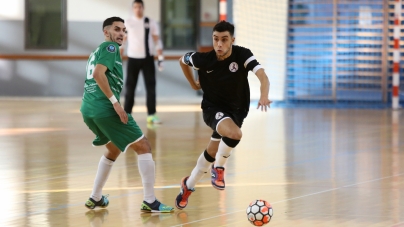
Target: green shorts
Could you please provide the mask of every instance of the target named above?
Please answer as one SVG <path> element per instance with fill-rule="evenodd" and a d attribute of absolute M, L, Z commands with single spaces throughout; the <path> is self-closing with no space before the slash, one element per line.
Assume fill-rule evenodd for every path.
<path fill-rule="evenodd" d="M 114 116 L 107 117 L 101 118 L 94 118 L 82 115 L 85 123 L 89 128 L 96 136 L 93 142 L 93 146 L 102 146 L 107 144 L 111 142 L 119 148 L 122 152 L 126 152 L 129 146 L 143 138 L 144 136 L 141 130 L 130 114 L 128 114 L 128 123 L 126 124 L 122 123 L 118 115 Z"/>

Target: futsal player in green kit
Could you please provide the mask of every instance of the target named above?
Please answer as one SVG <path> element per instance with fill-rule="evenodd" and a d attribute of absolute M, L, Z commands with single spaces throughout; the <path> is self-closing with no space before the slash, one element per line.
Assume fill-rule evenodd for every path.
<path fill-rule="evenodd" d="M 119 101 L 120 94 L 123 86 L 122 60 L 120 55 L 119 48 L 123 41 L 126 31 L 124 20 L 118 17 L 112 17 L 105 20 L 103 24 L 103 32 L 106 40 L 90 55 L 87 65 L 87 77 L 85 81 L 83 99 L 81 107 L 81 111 L 84 121 L 89 128 L 96 136 L 93 142 L 93 146 L 106 146 L 107 150 L 100 160 L 92 192 L 85 205 L 89 209 L 100 207 L 104 208 L 108 206 L 109 201 L 106 195 L 102 195 L 102 189 L 106 182 L 114 162 L 122 152 L 132 149 L 138 154 L 138 167 L 142 180 L 143 186 L 144 200 L 141 206 L 141 211 L 146 212 L 172 212 L 173 208 L 165 205 L 157 200 L 154 193 L 155 171 L 155 163 L 152 158 L 151 149 L 150 144 L 133 118 L 124 111 Z"/>

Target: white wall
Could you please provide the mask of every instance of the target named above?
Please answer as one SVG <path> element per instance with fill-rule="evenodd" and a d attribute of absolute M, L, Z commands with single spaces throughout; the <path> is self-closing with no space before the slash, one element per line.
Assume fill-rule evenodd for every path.
<path fill-rule="evenodd" d="M 102 21 L 109 17 L 116 16 L 126 18 L 128 14 L 130 6 L 130 0 L 117 0 L 113 1 L 103 0 L 67 0 L 67 17 L 68 21 Z"/>
<path fill-rule="evenodd" d="M 274 100 L 284 100 L 284 90 L 286 73 L 287 33 L 287 0 L 234 0 L 233 11 L 234 22 L 236 31 L 235 30 L 236 44 L 244 46 L 252 50 L 259 62 L 263 65 L 271 83 L 270 94 L 270 98 Z M 252 72 L 249 78 L 251 89 L 251 95 L 252 99 L 258 99 L 260 94 L 259 81 Z"/>
<path fill-rule="evenodd" d="M 102 21 L 109 17 L 113 16 L 117 16 L 121 17 L 125 20 L 132 12 L 131 8 L 133 0 L 113 0 L 115 1 L 107 0 L 68 0 L 68 21 Z M 145 2 L 145 15 L 158 21 L 160 21 L 160 0 L 149 0 Z"/>
<path fill-rule="evenodd" d="M 118 16 L 124 19 L 128 17 L 131 13 L 132 0 L 113 0 L 115 1 L 107 0 L 67 0 L 67 17 L 68 21 L 85 21 L 89 22 L 94 21 L 102 21 L 107 18 L 113 16 Z M 24 20 L 24 14 L 25 0 L 0 0 L 0 20 Z M 147 0 L 145 3 L 145 14 L 149 17 L 154 19 L 160 22 L 160 0 Z"/>
<path fill-rule="evenodd" d="M 24 13 L 25 1 L 23 0 L 0 0 L 0 20 L 23 20 L 24 18 Z"/>

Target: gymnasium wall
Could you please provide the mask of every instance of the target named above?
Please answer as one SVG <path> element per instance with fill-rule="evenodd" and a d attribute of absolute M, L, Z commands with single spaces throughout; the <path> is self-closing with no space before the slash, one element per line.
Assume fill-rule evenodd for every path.
<path fill-rule="evenodd" d="M 24 0 L 0 0 L 0 29 L 4 35 L 0 36 L 0 55 L 89 55 L 103 40 L 101 29 L 102 22 L 106 17 L 113 16 L 128 17 L 131 12 L 131 0 L 118 0 L 114 1 L 104 0 L 68 0 L 67 4 L 68 20 L 68 50 L 24 50 Z M 78 97 L 82 96 L 86 62 L 82 60 L 54 60 L 50 61 L 24 60 L 8 60 L 0 59 L 0 96 L 37 96 L 41 97 L 52 96 L 59 96 Z M 189 88 L 188 84 L 181 72 L 177 61 L 166 61 L 164 72 L 157 72 L 157 92 L 158 98 L 197 97 L 196 92 Z M 145 14 L 160 22 L 160 0 L 147 0 L 145 7 Z M 145 96 L 143 80 L 140 79 L 137 91 L 137 96 Z M 167 55 L 178 55 L 186 51 L 178 51 L 176 52 L 166 52 Z"/>

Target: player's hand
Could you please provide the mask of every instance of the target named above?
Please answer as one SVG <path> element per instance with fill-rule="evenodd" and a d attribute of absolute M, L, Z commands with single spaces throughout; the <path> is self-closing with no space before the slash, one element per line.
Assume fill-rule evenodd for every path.
<path fill-rule="evenodd" d="M 163 71 L 164 67 L 164 57 L 163 55 L 159 55 L 158 58 L 158 63 L 157 61 L 158 69 L 159 71 Z"/>
<path fill-rule="evenodd" d="M 261 111 L 264 111 L 264 109 L 266 113 L 267 111 L 267 107 L 268 109 L 270 108 L 270 104 L 273 102 L 271 101 L 266 97 L 261 97 L 258 103 L 257 109 L 259 109 L 261 106 Z"/>
<path fill-rule="evenodd" d="M 193 86 L 191 87 L 195 90 L 197 90 L 201 89 L 201 87 L 199 81 L 200 80 L 196 80 Z"/>
<path fill-rule="evenodd" d="M 119 116 L 122 123 L 127 124 L 128 120 L 128 116 L 124 109 L 122 107 L 119 102 L 117 102 L 113 104 L 113 106 L 116 112 Z"/>
<path fill-rule="evenodd" d="M 158 65 L 158 69 L 160 72 L 163 71 L 164 67 L 164 61 L 160 61 L 160 59 L 157 64 Z"/>

